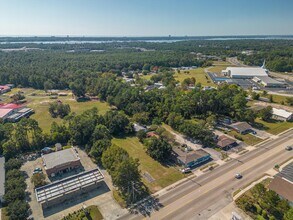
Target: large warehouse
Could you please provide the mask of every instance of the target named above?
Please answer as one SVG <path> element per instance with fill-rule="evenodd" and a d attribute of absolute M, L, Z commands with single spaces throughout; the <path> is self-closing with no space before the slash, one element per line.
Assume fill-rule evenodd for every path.
<path fill-rule="evenodd" d="M 60 151 L 59 151 L 52 153 L 46 154 L 42 156 L 43 161 L 45 170 L 46 170 L 47 175 L 53 177 L 58 174 L 69 171 L 73 169 L 76 169 L 82 166 L 80 160 L 80 159 L 77 154 L 72 147 L 71 148 Z"/>
<path fill-rule="evenodd" d="M 280 82 L 268 76 L 255 76 L 254 78 L 253 76 L 253 81 L 254 81 L 260 84 L 265 87 L 286 87 L 286 84 L 282 82 Z"/>
<path fill-rule="evenodd" d="M 260 76 L 264 77 L 265 75 L 267 78 L 268 74 L 268 70 L 262 67 L 227 67 L 226 70 L 222 70 L 222 73 L 226 76 L 230 77 L 231 78 L 244 79 L 248 79 L 252 78 L 256 76 Z"/>

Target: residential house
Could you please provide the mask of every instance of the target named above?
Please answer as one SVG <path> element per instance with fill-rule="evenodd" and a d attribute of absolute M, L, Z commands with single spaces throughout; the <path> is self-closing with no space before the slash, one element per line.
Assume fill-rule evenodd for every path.
<path fill-rule="evenodd" d="M 173 157 L 174 155 L 177 161 L 177 162 L 185 167 L 187 167 L 191 168 L 199 165 L 210 160 L 212 156 L 205 151 L 201 149 L 193 151 L 194 150 L 183 149 L 180 147 L 174 147 L 173 150 Z"/>
<path fill-rule="evenodd" d="M 291 121 L 293 118 L 293 113 L 282 109 L 272 108 L 272 118 L 276 120 L 283 121 Z"/>
<path fill-rule="evenodd" d="M 246 122 L 238 122 L 234 123 L 228 126 L 230 127 L 237 132 L 241 134 L 245 134 L 249 133 L 253 131 L 252 127 Z"/>
<path fill-rule="evenodd" d="M 217 146 L 223 150 L 227 150 L 238 145 L 236 141 L 236 140 L 233 139 L 225 135 L 223 135 L 219 137 L 217 142 Z"/>
<path fill-rule="evenodd" d="M 284 167 L 279 173 L 274 176 L 274 178 L 269 185 L 269 189 L 274 191 L 282 198 L 287 200 L 292 207 L 293 205 L 293 162 L 291 162 L 291 163 Z"/>

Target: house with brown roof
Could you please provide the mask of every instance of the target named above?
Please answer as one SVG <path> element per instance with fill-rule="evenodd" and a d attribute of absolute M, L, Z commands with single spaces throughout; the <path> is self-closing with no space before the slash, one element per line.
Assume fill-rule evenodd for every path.
<path fill-rule="evenodd" d="M 274 191 L 282 198 L 288 200 L 290 205 L 293 206 L 293 162 L 291 162 L 291 163 L 284 167 L 278 174 L 274 176 L 274 178 L 269 185 L 269 189 Z"/>
<path fill-rule="evenodd" d="M 193 151 L 194 150 L 183 149 L 180 147 L 174 147 L 173 150 L 173 155 L 177 160 L 177 162 L 185 167 L 187 167 L 191 168 L 201 164 L 210 160 L 212 156 L 205 151 L 201 149 Z"/>
<path fill-rule="evenodd" d="M 227 150 L 233 147 L 237 146 L 237 144 L 236 140 L 233 139 L 225 135 L 221 135 L 218 139 L 217 146 L 223 150 Z"/>
<path fill-rule="evenodd" d="M 291 206 L 293 206 L 293 183 L 286 179 L 278 176 L 276 176 L 271 182 L 269 186 L 269 189 L 276 192 L 281 198 L 288 200 Z"/>

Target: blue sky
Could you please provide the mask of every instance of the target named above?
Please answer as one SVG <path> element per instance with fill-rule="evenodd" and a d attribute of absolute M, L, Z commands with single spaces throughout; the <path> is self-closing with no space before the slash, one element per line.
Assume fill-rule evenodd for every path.
<path fill-rule="evenodd" d="M 293 34 L 293 0 L 0 0 L 0 35 L 67 35 L 90 36 L 164 36 L 169 35 L 180 36 L 187 35 L 191 36 L 224 35 L 256 35 L 267 34 L 278 35 Z"/>

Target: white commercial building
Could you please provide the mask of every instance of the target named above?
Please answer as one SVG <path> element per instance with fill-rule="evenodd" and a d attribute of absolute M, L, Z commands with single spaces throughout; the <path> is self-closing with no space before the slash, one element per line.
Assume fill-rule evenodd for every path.
<path fill-rule="evenodd" d="M 224 70 L 222 70 L 222 73 L 227 76 L 231 78 L 243 79 L 252 78 L 256 76 L 268 77 L 268 70 L 262 67 L 228 67 Z"/>
<path fill-rule="evenodd" d="M 272 108 L 272 118 L 276 120 L 285 121 L 291 121 L 293 118 L 293 113 L 282 109 Z"/>

